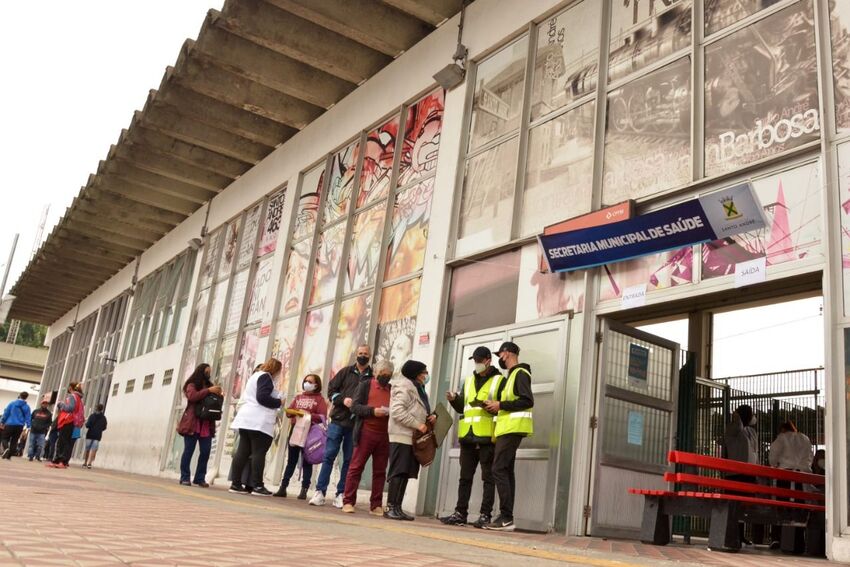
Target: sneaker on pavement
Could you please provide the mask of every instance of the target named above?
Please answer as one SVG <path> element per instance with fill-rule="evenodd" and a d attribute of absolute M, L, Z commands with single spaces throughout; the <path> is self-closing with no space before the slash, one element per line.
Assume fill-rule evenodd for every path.
<path fill-rule="evenodd" d="M 333 504 L 334 507 L 339 509 L 343 508 L 344 503 L 343 502 L 343 495 L 341 494 L 337 494 L 334 499 Z"/>
<path fill-rule="evenodd" d="M 483 529 L 486 525 L 490 524 L 492 520 L 490 515 L 483 514 L 472 524 L 474 528 Z"/>
<path fill-rule="evenodd" d="M 484 526 L 484 529 L 498 531 L 514 531 L 515 527 L 514 522 L 512 518 L 505 518 L 501 515 L 492 522 Z"/>
<path fill-rule="evenodd" d="M 373 508 L 370 510 L 370 514 L 376 516 L 383 516 L 385 509 L 381 506 Z"/>
<path fill-rule="evenodd" d="M 257 487 L 252 490 L 250 494 L 257 496 L 271 496 L 273 492 L 271 492 L 263 486 L 259 487 Z"/>
<path fill-rule="evenodd" d="M 242 485 L 243 484 L 234 483 L 229 487 L 229 492 L 233 493 L 242 494 L 250 494 L 252 490 Z"/>
<path fill-rule="evenodd" d="M 309 502 L 309 505 L 314 506 L 323 506 L 325 503 L 325 496 L 322 492 L 317 490 L 313 495 Z"/>
<path fill-rule="evenodd" d="M 342 507 L 342 512 L 351 514 L 355 513 L 355 508 L 353 505 L 349 504 L 344 504 Z"/>
<path fill-rule="evenodd" d="M 455 511 L 451 515 L 439 518 L 440 522 L 445 525 L 463 525 L 467 524 L 467 516 Z"/>

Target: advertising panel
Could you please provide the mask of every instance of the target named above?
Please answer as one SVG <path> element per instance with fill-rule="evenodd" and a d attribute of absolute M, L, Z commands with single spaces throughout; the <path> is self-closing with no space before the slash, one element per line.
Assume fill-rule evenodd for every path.
<path fill-rule="evenodd" d="M 399 166 L 398 185 L 405 186 L 427 175 L 435 170 L 438 154 L 444 107 L 444 93 L 443 89 L 438 89 L 408 108 L 406 117 L 405 132 Z"/>

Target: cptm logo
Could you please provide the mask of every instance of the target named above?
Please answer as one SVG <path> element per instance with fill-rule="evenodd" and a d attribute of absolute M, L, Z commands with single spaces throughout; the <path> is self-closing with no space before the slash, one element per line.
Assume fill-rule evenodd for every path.
<path fill-rule="evenodd" d="M 727 197 L 722 197 L 719 201 L 722 206 L 725 219 L 729 221 L 737 219 L 743 216 L 738 210 L 732 196 L 725 196 Z"/>

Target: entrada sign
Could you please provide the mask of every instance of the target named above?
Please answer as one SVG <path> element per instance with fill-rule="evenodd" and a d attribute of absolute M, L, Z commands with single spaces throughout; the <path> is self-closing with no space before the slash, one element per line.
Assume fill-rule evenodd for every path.
<path fill-rule="evenodd" d="M 724 238 L 734 235 L 763 228 L 767 224 L 763 211 L 750 182 L 736 186 L 624 221 L 557 234 L 537 236 L 545 259 L 551 272 L 564 272 L 618 262 L 642 256 Z"/>

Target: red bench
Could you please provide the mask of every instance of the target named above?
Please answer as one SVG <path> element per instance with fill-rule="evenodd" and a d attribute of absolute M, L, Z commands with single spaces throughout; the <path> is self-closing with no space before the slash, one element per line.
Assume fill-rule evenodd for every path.
<path fill-rule="evenodd" d="M 823 555 L 825 498 L 822 492 L 743 482 L 682 472 L 667 472 L 664 477 L 665 481 L 694 488 L 662 491 L 632 488 L 628 492 L 645 497 L 641 542 L 664 546 L 671 540 L 670 516 L 694 516 L 710 518 L 709 548 L 713 550 L 738 551 L 741 547 L 738 525 L 740 521 L 777 525 L 782 525 L 782 550 L 790 552 L 803 552 L 795 542 L 794 527 L 806 525 L 806 552 L 813 555 Z M 793 483 L 821 487 L 825 481 L 823 476 L 785 470 L 672 450 L 668 455 L 668 461 L 672 464 Z"/>

